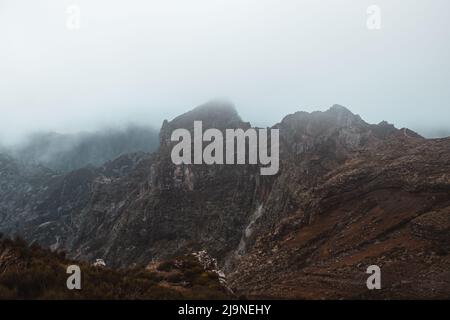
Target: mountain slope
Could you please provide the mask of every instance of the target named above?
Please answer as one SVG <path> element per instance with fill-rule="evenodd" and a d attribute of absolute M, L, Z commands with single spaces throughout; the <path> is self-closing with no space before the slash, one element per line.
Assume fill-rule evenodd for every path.
<path fill-rule="evenodd" d="M 450 291 L 450 139 L 445 139 L 430 141 L 402 136 L 395 136 L 384 143 L 360 152 L 323 176 L 312 186 L 303 191 L 299 186 L 301 182 L 292 169 L 282 185 L 296 185 L 293 189 L 296 194 L 289 194 L 289 190 L 283 190 L 292 201 L 291 208 L 275 224 L 271 218 L 270 198 L 262 216 L 259 229 L 252 249 L 240 259 L 229 277 L 231 284 L 250 297 L 285 298 L 449 298 Z M 382 271 L 382 290 L 370 292 L 366 287 L 366 268 L 374 264 L 380 266 Z"/>

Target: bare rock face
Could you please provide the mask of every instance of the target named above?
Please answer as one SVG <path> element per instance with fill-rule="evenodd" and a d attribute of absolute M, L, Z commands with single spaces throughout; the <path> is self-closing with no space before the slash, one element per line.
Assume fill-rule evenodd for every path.
<path fill-rule="evenodd" d="M 272 128 L 280 129 L 280 172 L 274 176 L 260 176 L 258 165 L 173 165 L 170 156 L 172 145 L 170 135 L 174 129 L 183 128 L 193 131 L 194 120 L 202 120 L 204 129 L 250 128 L 250 124 L 242 121 L 232 105 L 217 102 L 204 105 L 163 124 L 160 134 L 160 149 L 152 154 L 141 153 L 125 155 L 98 168 L 85 168 L 65 174 L 57 174 L 43 168 L 21 168 L 13 158 L 0 157 L 0 230 L 6 233 L 19 233 L 28 239 L 59 250 L 65 249 L 71 257 L 92 261 L 100 256 L 111 266 L 146 265 L 150 262 L 205 250 L 227 274 L 227 284 L 239 295 L 269 298 L 415 298 L 448 297 L 450 288 L 450 270 L 448 243 L 450 195 L 450 139 L 427 140 L 407 129 L 399 130 L 385 121 L 377 125 L 368 124 L 345 108 L 337 105 L 324 112 L 299 112 L 287 116 Z M 383 273 L 383 291 L 369 292 L 366 287 L 366 268 L 373 264 L 379 265 Z"/>
<path fill-rule="evenodd" d="M 103 256 L 117 264 L 147 263 L 150 259 L 162 259 L 193 251 L 205 250 L 223 262 L 226 255 L 238 245 L 247 216 L 252 209 L 253 203 L 252 195 L 255 189 L 257 175 L 256 169 L 244 166 L 173 165 L 170 155 L 173 144 L 169 139 L 173 129 L 182 128 L 193 130 L 193 120 L 202 120 L 204 129 L 213 127 L 219 129 L 245 127 L 233 107 L 229 105 L 214 105 L 201 106 L 169 122 L 164 123 L 160 133 L 161 145 L 158 153 L 147 159 L 131 174 L 137 177 L 130 183 L 129 194 L 126 199 L 117 194 L 108 201 L 116 201 L 120 198 L 123 202 L 115 206 L 116 213 L 105 213 L 98 223 L 83 218 L 79 220 L 90 226 L 90 232 L 79 238 L 89 239 L 80 252 L 80 257 L 89 257 L 91 253 L 89 248 L 96 247 Z M 89 217 L 91 208 L 102 208 L 106 205 L 102 196 L 91 203 L 84 213 Z M 109 196 L 111 187 L 121 191 L 125 188 L 118 186 L 128 176 L 105 188 L 102 194 Z M 104 240 L 98 242 L 90 239 L 101 236 L 104 229 Z M 105 218 L 114 216 L 109 225 L 105 225 Z"/>

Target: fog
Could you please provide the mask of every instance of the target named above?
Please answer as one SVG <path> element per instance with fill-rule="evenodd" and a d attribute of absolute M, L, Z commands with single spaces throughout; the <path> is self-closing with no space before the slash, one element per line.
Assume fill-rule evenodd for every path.
<path fill-rule="evenodd" d="M 0 141 L 13 144 L 27 133 L 42 130 L 66 133 L 95 130 L 101 127 L 119 127 L 131 122 L 159 128 L 163 120 L 171 118 L 213 98 L 226 98 L 235 104 L 242 118 L 256 125 L 271 125 L 281 120 L 286 114 L 301 110 L 309 111 L 326 109 L 340 103 L 373 124 L 386 120 L 400 127 L 407 127 L 429 136 L 448 135 L 450 114 L 450 16 L 450 2 L 446 0 L 353 0 L 125 0 L 0 0 Z M 375 3 L 381 10 L 381 30 L 369 30 L 366 25 L 368 6 Z M 68 28 L 67 23 L 72 16 L 66 11 L 71 4 L 80 8 L 79 29 Z"/>

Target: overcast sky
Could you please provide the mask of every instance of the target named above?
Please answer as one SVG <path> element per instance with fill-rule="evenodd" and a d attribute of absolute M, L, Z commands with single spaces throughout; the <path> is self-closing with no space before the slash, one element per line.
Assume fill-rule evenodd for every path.
<path fill-rule="evenodd" d="M 377 123 L 384 119 L 400 127 L 409 127 L 425 134 L 439 132 L 450 134 L 450 0 L 188 0 L 0 0 L 0 139 L 10 141 L 27 132 L 41 129 L 68 132 L 91 130 L 104 126 L 118 126 L 130 122 L 147 123 L 159 128 L 163 119 L 173 117 L 213 98 L 227 98 L 233 102 L 244 119 L 258 125 L 271 125 L 281 120 L 286 114 L 301 110 L 324 110 L 336 103 L 344 105 L 370 122 Z M 381 8 L 381 30 L 369 30 L 366 25 L 368 6 L 374 4 Z M 77 5 L 80 9 L 80 28 L 73 30 L 67 27 L 69 5 Z"/>

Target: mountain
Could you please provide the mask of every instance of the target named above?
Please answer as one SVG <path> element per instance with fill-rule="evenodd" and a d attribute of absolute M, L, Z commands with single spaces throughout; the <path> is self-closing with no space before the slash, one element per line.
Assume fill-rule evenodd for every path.
<path fill-rule="evenodd" d="M 99 166 L 122 155 L 135 152 L 154 152 L 158 147 L 158 135 L 157 131 L 146 127 L 132 125 L 122 129 L 111 129 L 95 132 L 86 132 L 75 134 L 59 134 L 50 132 L 38 133 L 29 136 L 27 140 L 21 144 L 12 148 L 8 153 L 25 164 L 36 165 L 41 165 L 60 172 L 66 172 L 82 168 L 88 166 Z"/>
<path fill-rule="evenodd" d="M 228 282 L 240 296 L 270 298 L 444 298 L 450 295 L 449 233 L 450 183 L 450 139 L 426 139 L 408 129 L 398 129 L 386 122 L 370 125 L 344 107 L 336 105 L 323 112 L 299 112 L 287 116 L 274 126 L 280 133 L 280 170 L 276 176 L 261 176 L 258 165 L 174 165 L 169 157 L 174 143 L 170 141 L 170 133 L 179 127 L 193 131 L 193 120 L 202 120 L 204 129 L 251 128 L 250 123 L 242 121 L 233 105 L 215 102 L 200 106 L 162 125 L 159 149 L 154 154 L 138 153 L 124 155 L 97 168 L 89 167 L 65 173 L 57 173 L 39 166 L 23 167 L 12 158 L 3 157 L 0 163 L 0 230 L 7 234 L 19 233 L 27 240 L 57 250 L 66 250 L 70 258 L 91 261 L 102 257 L 110 267 L 144 266 L 153 261 L 168 259 L 188 253 L 205 250 L 216 259 L 227 275 Z M 383 290 L 367 291 L 365 269 L 372 264 L 380 265 L 383 273 Z"/>

